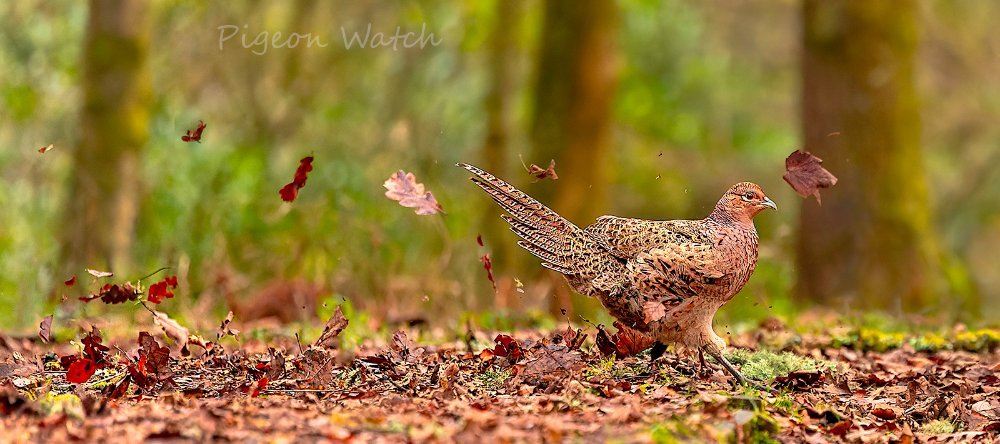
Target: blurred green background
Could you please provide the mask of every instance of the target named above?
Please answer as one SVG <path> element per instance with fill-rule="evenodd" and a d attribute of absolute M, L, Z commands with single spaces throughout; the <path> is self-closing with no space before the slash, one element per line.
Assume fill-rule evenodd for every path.
<path fill-rule="evenodd" d="M 134 280 L 164 266 L 180 276 L 180 294 L 160 309 L 199 320 L 237 306 L 238 316 L 289 318 L 345 298 L 378 322 L 419 322 L 458 327 L 470 312 L 478 320 L 570 312 L 608 323 L 597 302 L 572 294 L 515 245 L 489 199 L 453 163 L 482 164 L 583 226 L 603 213 L 656 219 L 703 218 L 731 183 L 757 181 L 780 208 L 756 219 L 762 240 L 760 265 L 745 290 L 721 315 L 724 323 L 793 315 L 816 305 L 847 313 L 877 310 L 893 315 L 994 323 L 1000 316 L 1000 168 L 1000 35 L 994 30 L 1000 11 L 998 2 L 690 1 L 292 2 L 93 2 L 23 0 L 0 6 L 0 329 L 28 331 L 65 296 L 72 299 L 97 288 L 83 268 L 114 270 L 117 278 Z M 841 183 L 822 193 L 823 204 L 799 198 L 782 180 L 785 156 L 799 147 L 819 155 Z M 398 168 L 413 172 L 441 202 L 447 214 L 421 217 L 385 198 L 382 183 Z M 297 201 L 286 205 L 277 196 L 303 156 L 313 154 L 315 167 Z M 348 48 L 344 38 L 361 37 L 370 33 L 414 35 L 389 46 Z M 555 158 L 559 181 L 534 181 L 521 163 L 546 166 Z M 201 143 L 182 143 L 180 137 L 201 119 L 208 123 Z M 499 285 L 495 293 L 478 259 L 490 252 Z M 314 43 L 287 47 L 291 33 L 310 34 Z M 60 316 L 77 316 L 82 303 L 61 303 Z M 75 274 L 78 286 L 62 285 Z"/>

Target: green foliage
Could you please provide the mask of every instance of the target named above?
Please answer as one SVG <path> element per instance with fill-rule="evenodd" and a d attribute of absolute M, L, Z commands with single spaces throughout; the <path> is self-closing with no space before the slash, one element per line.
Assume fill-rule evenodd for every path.
<path fill-rule="evenodd" d="M 992 329 L 981 329 L 957 333 L 955 336 L 955 347 L 965 350 L 975 352 L 992 351 L 996 349 L 1000 346 L 1000 332 Z"/>
<path fill-rule="evenodd" d="M 932 420 L 921 425 L 919 432 L 931 434 L 949 434 L 955 432 L 957 428 L 955 424 L 949 420 L 945 419 L 938 419 L 936 420 Z"/>
<path fill-rule="evenodd" d="M 650 429 L 650 439 L 657 444 L 671 444 L 689 442 L 698 438 L 697 433 L 680 418 L 674 417 L 666 421 L 654 423 Z"/>
<path fill-rule="evenodd" d="M 476 375 L 473 381 L 474 385 L 487 391 L 496 391 L 503 387 L 507 380 L 513 376 L 510 368 L 500 369 L 490 366 L 486 371 Z"/>
<path fill-rule="evenodd" d="M 788 352 L 776 353 L 768 351 L 754 351 L 736 348 L 726 353 L 726 357 L 734 364 L 740 366 L 741 371 L 747 378 L 755 380 L 770 380 L 780 376 L 784 376 L 794 371 L 823 371 L 834 368 L 834 363 L 825 361 L 820 361 L 796 355 Z"/>

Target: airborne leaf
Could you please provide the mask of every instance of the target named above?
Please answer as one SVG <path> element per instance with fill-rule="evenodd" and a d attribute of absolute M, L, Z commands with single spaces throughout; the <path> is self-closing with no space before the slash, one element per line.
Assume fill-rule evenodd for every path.
<path fill-rule="evenodd" d="M 555 162 L 552 158 L 548 167 L 544 169 L 536 164 L 531 164 L 528 168 L 528 173 L 532 176 L 539 180 L 543 180 L 549 178 L 553 180 L 558 180 L 558 176 L 555 170 Z"/>
<path fill-rule="evenodd" d="M 399 170 L 387 179 L 383 185 L 387 190 L 384 195 L 390 199 L 398 202 L 402 206 L 415 209 L 416 214 L 421 215 L 431 215 L 443 212 L 443 208 L 436 200 L 431 192 L 425 190 L 424 185 L 416 182 L 415 176 L 411 173 L 404 172 L 403 170 Z"/>
<path fill-rule="evenodd" d="M 796 150 L 787 157 L 785 163 L 786 171 L 782 178 L 802 197 L 814 196 L 818 202 L 822 203 L 819 189 L 833 187 L 839 181 L 834 175 L 822 167 L 822 160 L 808 152 Z"/>
<path fill-rule="evenodd" d="M 312 156 L 307 156 L 301 159 L 292 181 L 279 190 L 279 194 L 284 202 L 293 202 L 297 197 L 299 190 L 305 186 L 307 179 L 308 173 L 312 171 L 313 169 L 312 163 L 315 157 Z"/>
<path fill-rule="evenodd" d="M 199 120 L 198 124 L 195 130 L 187 130 L 185 135 L 180 138 L 184 142 L 196 142 L 200 143 L 201 141 L 202 134 L 207 125 L 203 121 Z"/>
<path fill-rule="evenodd" d="M 317 340 L 315 341 L 314 346 L 325 348 L 334 348 L 335 345 L 333 340 L 348 326 L 349 322 L 344 315 L 339 305 L 335 311 L 327 322 L 323 332 Z"/>
<path fill-rule="evenodd" d="M 51 327 L 53 320 L 53 315 L 49 315 L 42 319 L 39 325 L 39 331 L 38 335 L 41 340 L 45 343 L 49 342 L 51 338 Z"/>

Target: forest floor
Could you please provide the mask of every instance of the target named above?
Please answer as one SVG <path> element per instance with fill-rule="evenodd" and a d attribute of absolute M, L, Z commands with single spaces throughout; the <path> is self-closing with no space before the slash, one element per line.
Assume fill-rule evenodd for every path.
<path fill-rule="evenodd" d="M 667 442 L 684 441 L 775 442 L 996 442 L 1000 437 L 1000 341 L 997 330 L 958 331 L 951 337 L 879 337 L 861 330 L 835 337 L 828 334 L 800 335 L 775 322 L 731 338 L 728 355 L 747 376 L 769 387 L 765 392 L 737 386 L 711 359 L 703 369 L 696 353 L 671 350 L 651 361 L 649 343 L 626 331 L 574 330 L 467 333 L 463 341 L 415 344 L 416 329 L 400 330 L 380 343 L 343 351 L 337 337 L 347 323 L 338 310 L 317 342 L 301 345 L 296 338 L 225 338 L 236 332 L 223 325 L 214 341 L 191 335 L 184 353 L 149 335 L 103 340 L 96 328 L 73 343 L 42 344 L 38 338 L 0 336 L 0 442 L 54 441 L 117 442 L 161 441 L 318 442 L 394 442 L 425 441 L 466 442 Z"/>

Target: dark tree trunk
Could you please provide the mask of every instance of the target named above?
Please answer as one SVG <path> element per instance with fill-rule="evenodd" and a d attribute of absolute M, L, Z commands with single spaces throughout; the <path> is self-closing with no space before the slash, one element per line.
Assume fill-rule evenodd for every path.
<path fill-rule="evenodd" d="M 606 188 L 609 174 L 608 163 L 611 141 L 613 103 L 619 72 L 617 45 L 618 8 L 613 0 L 554 0 L 545 2 L 544 16 L 534 96 L 534 115 L 531 132 L 533 151 L 531 161 L 546 168 L 550 159 L 555 159 L 560 178 L 557 182 L 528 187 L 528 191 L 569 219 L 584 226 L 606 211 Z M 569 292 L 561 281 L 551 307 L 556 314 L 563 308 L 570 309 Z"/>
<path fill-rule="evenodd" d="M 917 5 L 914 0 L 888 1 L 805 0 L 803 8 L 803 98 L 802 105 L 805 148 L 825 160 L 825 166 L 841 178 L 836 187 L 823 194 L 822 206 L 807 200 L 801 207 L 797 256 L 798 274 L 797 292 L 803 297 L 831 306 L 912 311 L 927 306 L 930 276 L 935 262 L 934 235 L 930 227 L 930 213 L 920 141 L 921 131 L 914 75 L 915 54 L 918 42 Z"/>

